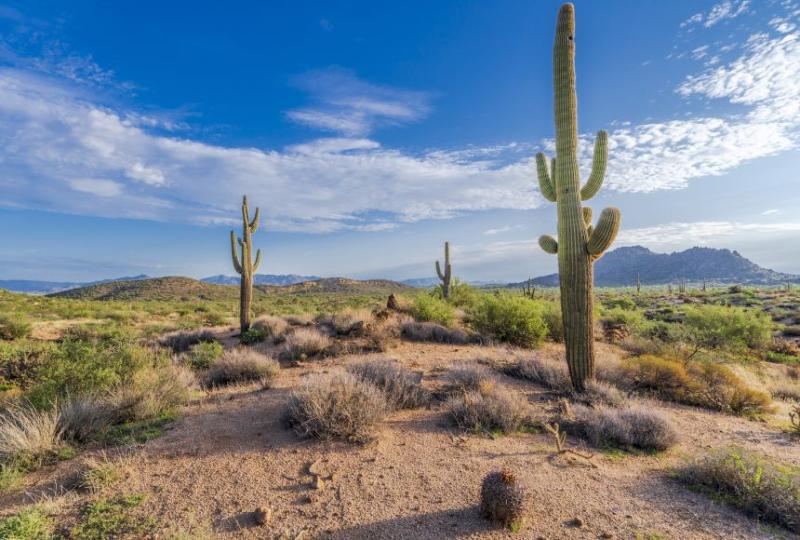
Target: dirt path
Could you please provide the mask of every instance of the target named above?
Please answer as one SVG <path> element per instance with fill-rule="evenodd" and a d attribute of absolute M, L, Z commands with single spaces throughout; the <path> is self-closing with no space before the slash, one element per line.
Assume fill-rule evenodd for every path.
<path fill-rule="evenodd" d="M 765 424 L 675 405 L 659 404 L 682 434 L 681 446 L 665 455 L 594 455 L 597 468 L 552 455 L 552 445 L 546 434 L 522 434 L 494 439 L 455 433 L 437 408 L 391 414 L 376 442 L 364 446 L 299 439 L 281 424 L 283 403 L 304 374 L 352 361 L 351 357 L 339 357 L 326 362 L 284 369 L 270 390 L 242 389 L 216 395 L 186 409 L 184 417 L 164 436 L 148 443 L 133 456 L 120 492 L 148 492 L 148 501 L 141 510 L 167 525 L 209 522 L 222 538 L 278 538 L 283 531 L 290 538 L 305 530 L 306 538 L 365 539 L 392 538 L 599 538 L 605 533 L 617 538 L 724 538 L 728 539 L 791 538 L 788 533 L 759 524 L 706 498 L 690 492 L 669 478 L 668 469 L 688 455 L 733 443 L 800 464 L 800 448 L 786 436 Z M 501 466 L 513 468 L 534 494 L 531 518 L 521 533 L 516 535 L 494 527 L 480 517 L 477 507 L 482 475 Z M 435 384 L 442 367 L 470 357 L 505 354 L 502 350 L 405 343 L 388 355 L 426 373 L 425 384 Z M 543 389 L 504 377 L 503 382 L 526 395 L 540 414 L 554 405 L 542 399 Z M 306 467 L 316 461 L 334 476 L 321 491 L 313 488 Z M 269 526 L 256 526 L 252 510 L 264 504 L 274 511 Z M 580 441 L 570 439 L 570 444 L 581 447 Z M 576 517 L 584 523 L 579 527 L 573 523 Z"/>

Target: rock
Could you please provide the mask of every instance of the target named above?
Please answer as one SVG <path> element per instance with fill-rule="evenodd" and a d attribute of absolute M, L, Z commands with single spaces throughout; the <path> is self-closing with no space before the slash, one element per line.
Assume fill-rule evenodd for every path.
<path fill-rule="evenodd" d="M 272 510 L 265 506 L 259 506 L 254 513 L 254 518 L 256 523 L 261 526 L 268 524 L 272 516 Z"/>
<path fill-rule="evenodd" d="M 600 538 L 607 540 L 613 539 L 614 536 L 613 533 L 609 532 L 603 532 L 600 534 Z"/>
<path fill-rule="evenodd" d="M 578 528 L 582 528 L 584 526 L 584 522 L 581 518 L 577 517 L 574 518 L 568 522 L 568 525 Z"/>

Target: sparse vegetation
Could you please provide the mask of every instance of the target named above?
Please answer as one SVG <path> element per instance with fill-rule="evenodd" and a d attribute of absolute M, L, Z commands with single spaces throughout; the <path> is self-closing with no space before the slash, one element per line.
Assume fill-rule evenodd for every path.
<path fill-rule="evenodd" d="M 419 407 L 426 405 L 430 398 L 428 392 L 423 389 L 421 385 L 422 374 L 410 371 L 397 362 L 389 359 L 377 358 L 365 360 L 359 363 L 348 366 L 348 371 L 364 381 L 371 383 L 383 392 L 387 403 L 391 409 L 407 409 Z"/>
<path fill-rule="evenodd" d="M 420 294 L 415 297 L 410 308 L 410 313 L 418 322 L 430 322 L 438 324 L 445 327 L 451 327 L 454 322 L 455 314 L 453 306 L 445 301 L 434 296 L 426 294 Z"/>
<path fill-rule="evenodd" d="M 0 340 L 12 340 L 26 338 L 31 332 L 32 324 L 24 314 L 18 313 L 4 314 L 0 314 Z"/>
<path fill-rule="evenodd" d="M 164 335 L 160 338 L 159 342 L 162 346 L 170 348 L 173 352 L 178 353 L 189 351 L 192 346 L 205 342 L 214 342 L 216 338 L 213 333 L 208 330 L 181 330 Z"/>
<path fill-rule="evenodd" d="M 280 367 L 277 361 L 272 358 L 260 353 L 244 348 L 237 348 L 226 351 L 221 358 L 214 363 L 204 375 L 204 384 L 209 387 L 257 381 L 267 387 L 273 378 L 278 374 Z"/>
<path fill-rule="evenodd" d="M 12 516 L 0 519 L 0 538 L 7 540 L 49 540 L 53 537 L 54 527 L 51 519 L 36 507 L 26 509 Z"/>
<path fill-rule="evenodd" d="M 332 342 L 330 338 L 315 328 L 309 327 L 300 327 L 294 329 L 286 338 L 284 345 L 283 353 L 287 358 L 292 360 L 303 359 L 322 354 L 331 346 Z"/>
<path fill-rule="evenodd" d="M 663 451 L 676 444 L 678 438 L 677 431 L 661 414 L 651 408 L 640 406 L 618 409 L 596 406 L 592 408 L 576 404 L 572 409 L 574 416 L 574 426 L 594 445 L 600 447 L 616 447 Z"/>
<path fill-rule="evenodd" d="M 38 410 L 28 405 L 12 405 L 0 414 L 0 458 L 7 460 L 23 457 L 40 458 L 56 452 L 62 444 L 62 430 L 60 426 L 58 409 L 54 407 L 44 410 Z"/>
<path fill-rule="evenodd" d="M 472 325 L 478 332 L 492 337 L 500 341 L 506 342 L 523 347 L 532 348 L 540 345 L 548 332 L 539 303 L 523 296 L 506 294 L 486 295 L 477 306 L 472 316 Z"/>
<path fill-rule="evenodd" d="M 568 391 L 571 387 L 568 373 L 565 365 L 557 361 L 536 355 L 526 357 L 522 358 L 506 367 L 504 371 L 507 375 L 518 378 L 525 379 L 550 389 L 562 392 Z"/>
<path fill-rule="evenodd" d="M 401 327 L 401 336 L 412 341 L 457 344 L 466 344 L 476 341 L 476 337 L 459 328 L 448 328 L 432 322 L 404 322 Z"/>
<path fill-rule="evenodd" d="M 484 385 L 482 391 L 467 391 L 453 396 L 443 405 L 450 419 L 459 429 L 470 432 L 489 434 L 501 433 L 506 434 L 518 431 L 529 424 L 530 418 L 527 402 L 513 392 L 500 385 Z"/>
<path fill-rule="evenodd" d="M 144 499 L 143 495 L 133 494 L 135 495 L 119 496 L 112 499 L 96 501 L 88 504 L 83 512 L 81 522 L 70 530 L 70 538 L 77 540 L 104 540 L 110 538 L 120 538 L 124 537 L 139 538 L 145 537 L 156 531 L 156 523 L 154 519 L 137 516 L 131 510 L 141 504 Z"/>
<path fill-rule="evenodd" d="M 491 392 L 497 383 L 497 381 L 490 369 L 474 361 L 453 366 L 447 373 L 445 379 L 445 387 L 447 392 L 458 394 L 471 391 L 487 392 Z"/>
<path fill-rule="evenodd" d="M 706 456 L 695 459 L 677 471 L 677 477 L 691 488 L 708 494 L 719 500 L 739 508 L 758 519 L 779 525 L 795 533 L 800 532 L 800 473 L 797 468 L 777 462 L 770 458 L 739 448 L 726 448 Z"/>
<path fill-rule="evenodd" d="M 287 405 L 286 418 L 288 423 L 299 435 L 321 438 L 339 438 L 363 443 L 373 437 L 376 426 L 384 417 L 389 407 L 384 394 L 378 387 L 345 371 L 336 371 L 326 375 L 316 374 L 308 376 L 298 389 L 293 392 Z"/>
<path fill-rule="evenodd" d="M 197 343 L 192 346 L 188 354 L 188 362 L 190 367 L 195 370 L 199 370 L 206 369 L 212 365 L 216 360 L 222 356 L 223 352 L 223 347 L 219 342 L 215 341 Z"/>

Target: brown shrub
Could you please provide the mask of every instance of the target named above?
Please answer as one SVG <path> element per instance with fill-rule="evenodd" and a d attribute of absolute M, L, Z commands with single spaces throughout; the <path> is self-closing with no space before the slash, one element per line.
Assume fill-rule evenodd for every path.
<path fill-rule="evenodd" d="M 430 395 L 420 384 L 422 377 L 422 373 L 410 371 L 396 361 L 379 357 L 348 366 L 347 370 L 359 378 L 376 386 L 383 392 L 390 409 L 409 409 L 424 406 L 429 402 Z"/>
<path fill-rule="evenodd" d="M 327 374 L 311 374 L 290 397 L 285 416 L 287 422 L 299 435 L 321 438 L 339 438 L 359 442 L 363 442 L 372 438 L 377 424 L 383 419 L 389 407 L 383 392 L 372 384 L 344 371 L 337 371 Z"/>
<path fill-rule="evenodd" d="M 511 390 L 501 386 L 497 385 L 482 391 L 469 391 L 453 396 L 445 402 L 444 407 L 453 423 L 460 429 L 466 431 L 490 434 L 495 432 L 508 433 L 518 431 L 530 422 L 530 415 L 527 402 Z"/>
<path fill-rule="evenodd" d="M 251 327 L 264 333 L 264 335 L 274 343 L 279 343 L 285 339 L 285 336 L 289 329 L 289 324 L 284 318 L 270 315 L 262 315 L 255 319 Z"/>
<path fill-rule="evenodd" d="M 332 340 L 326 335 L 314 328 L 306 327 L 301 327 L 295 329 L 286 337 L 283 354 L 287 359 L 303 359 L 324 353 L 332 344 Z"/>
<path fill-rule="evenodd" d="M 197 381 L 193 372 L 188 368 L 178 365 L 168 365 L 163 367 L 139 370 L 129 379 L 112 390 L 108 397 L 108 402 L 114 413 L 115 421 L 120 422 L 153 418 L 177 406 L 185 404 L 191 399 L 192 392 L 197 386 Z"/>
<path fill-rule="evenodd" d="M 564 363 L 538 355 L 534 355 L 520 359 L 516 362 L 504 368 L 504 373 L 512 377 L 527 380 L 556 391 L 563 392 L 567 392 L 571 391 L 572 387 L 567 368 Z"/>
<path fill-rule="evenodd" d="M 402 325 L 401 332 L 402 337 L 414 341 L 456 344 L 466 344 L 480 341 L 479 335 L 470 334 L 463 330 L 458 328 L 448 328 L 432 322 L 407 322 Z"/>
<path fill-rule="evenodd" d="M 180 353 L 187 352 L 192 346 L 202 342 L 211 342 L 216 340 L 214 334 L 208 330 L 199 329 L 197 330 L 182 330 L 169 333 L 161 337 L 157 342 L 162 346 L 171 348 L 174 353 Z"/>
<path fill-rule="evenodd" d="M 450 368 L 445 377 L 445 390 L 450 393 L 460 393 L 472 391 L 477 391 L 485 393 L 491 391 L 497 383 L 496 379 L 492 371 L 488 368 L 474 361 L 460 363 Z"/>
<path fill-rule="evenodd" d="M 220 359 L 213 363 L 204 376 L 204 385 L 210 387 L 256 381 L 260 382 L 266 387 L 278 373 L 280 369 L 278 362 L 272 358 L 247 348 L 239 348 L 226 351 Z"/>
<path fill-rule="evenodd" d="M 38 457 L 46 455 L 58 449 L 62 442 L 62 431 L 59 424 L 59 412 L 57 407 L 45 410 L 39 410 L 27 405 L 13 405 L 7 407 L 0 415 L 0 458 L 8 460 L 18 457 Z"/>
<path fill-rule="evenodd" d="M 572 408 L 574 416 L 573 427 L 577 428 L 590 443 L 596 446 L 629 447 L 647 450 L 665 450 L 675 444 L 678 440 L 677 430 L 657 411 L 639 406 L 620 409 L 606 408 L 601 406 L 592 408 L 581 405 L 576 405 Z"/>

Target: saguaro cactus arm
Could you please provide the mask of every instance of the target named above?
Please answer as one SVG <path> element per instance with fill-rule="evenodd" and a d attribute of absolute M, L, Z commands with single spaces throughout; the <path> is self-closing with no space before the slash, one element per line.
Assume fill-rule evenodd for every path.
<path fill-rule="evenodd" d="M 257 251 L 255 262 L 253 264 L 253 272 L 255 273 L 260 265 L 262 260 L 262 254 L 259 248 Z"/>
<path fill-rule="evenodd" d="M 550 202 L 556 202 L 556 193 L 553 180 L 550 173 L 548 173 L 546 156 L 542 153 L 537 153 L 536 158 L 537 172 L 541 194 Z M 554 178 L 555 172 L 555 167 L 553 166 L 551 170 Z"/>
<path fill-rule="evenodd" d="M 600 130 L 596 137 L 591 172 L 588 180 L 581 190 L 581 200 L 587 200 L 593 197 L 600 189 L 604 180 L 607 165 L 608 153 L 607 134 L 604 130 Z"/>
<path fill-rule="evenodd" d="M 236 247 L 237 243 L 237 238 L 233 229 L 230 233 L 231 249 L 231 253 L 233 265 L 236 272 L 240 274 L 242 273 L 242 265 L 240 261 L 238 256 Z M 240 238 L 238 241 L 241 246 Z"/>
<path fill-rule="evenodd" d="M 611 207 L 603 210 L 597 224 L 588 240 L 587 247 L 589 254 L 596 258 L 603 254 L 612 243 L 618 233 L 621 217 L 620 209 Z"/>
<path fill-rule="evenodd" d="M 538 242 L 541 248 L 546 252 L 550 254 L 558 254 L 558 243 L 552 236 L 548 235 L 543 235 L 539 238 Z"/>
<path fill-rule="evenodd" d="M 439 260 L 435 261 L 435 267 L 437 275 L 440 280 L 444 280 L 445 279 L 445 275 L 443 274 L 441 270 Z"/>

